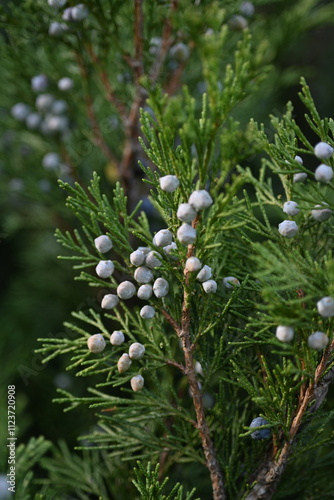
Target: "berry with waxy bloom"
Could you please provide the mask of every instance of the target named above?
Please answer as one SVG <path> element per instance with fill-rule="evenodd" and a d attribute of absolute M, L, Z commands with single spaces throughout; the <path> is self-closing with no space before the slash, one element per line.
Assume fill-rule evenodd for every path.
<path fill-rule="evenodd" d="M 102 260 L 97 264 L 96 269 L 96 274 L 101 278 L 107 278 L 111 276 L 113 274 L 114 270 L 114 265 L 112 261 L 108 260 Z"/>
<path fill-rule="evenodd" d="M 183 245 L 187 245 L 191 244 L 195 241 L 196 237 L 196 229 L 186 223 L 183 223 L 179 228 L 177 231 L 177 237 L 178 239 Z"/>
<path fill-rule="evenodd" d="M 327 208 L 323 208 L 326 204 L 328 207 L 328 204 L 324 203 L 321 204 L 323 205 L 316 205 L 314 209 L 311 212 L 311 214 L 312 218 L 316 220 L 321 222 L 329 219 L 331 216 L 333 212 L 331 209 Z"/>
<path fill-rule="evenodd" d="M 324 142 L 320 142 L 316 144 L 314 148 L 314 153 L 317 158 L 322 159 L 328 159 L 333 154 L 334 150 L 330 145 Z"/>
<path fill-rule="evenodd" d="M 97 250 L 101 253 L 105 253 L 109 251 L 112 247 L 113 245 L 111 240 L 109 236 L 105 235 L 100 235 L 100 236 L 94 239 L 94 243 Z"/>
<path fill-rule="evenodd" d="M 197 213 L 193 206 L 189 203 L 183 203 L 179 205 L 177 212 L 177 218 L 183 222 L 190 223 L 196 218 L 197 214 Z"/>
<path fill-rule="evenodd" d="M 125 281 L 121 283 L 120 283 L 117 288 L 117 293 L 118 297 L 124 300 L 126 300 L 132 298 L 136 293 L 136 289 L 134 285 L 134 284 L 129 281 Z"/>
<path fill-rule="evenodd" d="M 142 266 L 136 269 L 134 273 L 134 278 L 138 283 L 143 284 L 149 283 L 149 282 L 153 280 L 153 275 L 152 271 L 148 267 Z"/>
<path fill-rule="evenodd" d="M 52 105 L 54 101 L 54 96 L 51 94 L 45 93 L 37 96 L 35 103 L 37 109 L 42 112 L 46 112 L 50 110 Z"/>
<path fill-rule="evenodd" d="M 91 336 L 90 336 L 87 341 L 87 345 L 89 350 L 94 353 L 99 353 L 103 351 L 106 345 L 106 342 L 102 334 L 96 334 Z"/>
<path fill-rule="evenodd" d="M 23 103 L 16 103 L 11 109 L 11 113 L 14 118 L 19 121 L 25 121 L 30 111 L 30 107 L 27 105 Z"/>
<path fill-rule="evenodd" d="M 124 353 L 119 359 L 117 365 L 117 366 L 119 373 L 122 373 L 128 370 L 132 363 L 132 361 L 127 353 Z"/>
<path fill-rule="evenodd" d="M 132 344 L 131 344 L 129 348 L 129 355 L 132 360 L 138 360 L 142 358 L 144 356 L 145 352 L 145 347 L 140 343 L 136 342 Z"/>
<path fill-rule="evenodd" d="M 329 183 L 333 177 L 334 173 L 333 174 L 333 170 L 330 166 L 323 164 L 321 164 L 316 168 L 315 173 L 315 179 L 320 182 L 325 183 Z"/>
<path fill-rule="evenodd" d="M 144 262 L 146 257 L 143 251 L 137 249 L 130 254 L 130 263 L 136 266 L 141 266 Z"/>
<path fill-rule="evenodd" d="M 313 333 L 308 337 L 308 346 L 313 349 L 318 350 L 320 351 L 326 347 L 329 341 L 328 337 L 325 333 L 320 331 L 317 331 Z"/>
<path fill-rule="evenodd" d="M 276 338 L 282 342 L 289 342 L 293 339 L 294 335 L 294 330 L 292 327 L 280 325 L 276 329 Z"/>
<path fill-rule="evenodd" d="M 143 388 L 144 384 L 144 378 L 139 374 L 134 376 L 133 376 L 130 381 L 131 387 L 133 391 L 137 392 L 139 391 Z"/>
<path fill-rule="evenodd" d="M 294 158 L 294 160 L 298 162 L 299 164 L 303 164 L 303 159 L 298 155 L 297 154 Z"/>
<path fill-rule="evenodd" d="M 72 7 L 71 14 L 72 20 L 75 21 L 81 21 L 88 17 L 89 11 L 87 7 L 83 4 L 77 4 L 76 6 Z"/>
<path fill-rule="evenodd" d="M 174 175 L 167 175 L 159 178 L 160 187 L 163 191 L 168 192 L 174 192 L 179 186 L 180 182 L 178 178 Z"/>
<path fill-rule="evenodd" d="M 63 7 L 67 2 L 67 0 L 48 0 L 48 4 L 52 7 L 59 8 Z"/>
<path fill-rule="evenodd" d="M 147 300 L 152 297 L 153 290 L 152 286 L 149 284 L 143 284 L 138 288 L 137 295 L 139 299 L 143 300 Z"/>
<path fill-rule="evenodd" d="M 326 296 L 322 298 L 317 302 L 317 307 L 319 314 L 323 317 L 330 317 L 334 316 L 334 298 L 333 298 L 329 296 Z"/>
<path fill-rule="evenodd" d="M 206 293 L 215 293 L 217 290 L 217 285 L 216 281 L 212 280 L 207 280 L 202 283 L 202 286 L 203 288 Z"/>
<path fill-rule="evenodd" d="M 187 259 L 185 265 L 185 269 L 189 271 L 190 272 L 195 272 L 200 270 L 202 266 L 201 262 L 197 257 L 193 256 Z"/>
<path fill-rule="evenodd" d="M 60 114 L 64 113 L 67 111 L 68 107 L 67 102 L 61 99 L 58 99 L 53 102 L 51 106 L 51 112 L 57 115 Z"/>
<path fill-rule="evenodd" d="M 117 295 L 113 294 L 106 294 L 103 298 L 101 303 L 101 307 L 104 309 L 111 309 L 119 304 L 119 299 Z"/>
<path fill-rule="evenodd" d="M 167 229 L 162 229 L 156 233 L 153 239 L 153 244 L 159 247 L 164 247 L 171 244 L 172 242 L 172 233 Z"/>
<path fill-rule="evenodd" d="M 165 297 L 168 294 L 169 290 L 169 285 L 167 281 L 163 278 L 157 278 L 154 283 L 153 286 L 153 292 L 156 297 L 159 298 Z"/>
<path fill-rule="evenodd" d="M 36 92 L 43 92 L 47 89 L 48 85 L 48 79 L 46 75 L 42 74 L 41 75 L 37 75 L 32 78 L 31 81 L 31 86 L 33 91 Z"/>
<path fill-rule="evenodd" d="M 57 169 L 60 165 L 61 161 L 59 156 L 57 153 L 53 152 L 49 152 L 43 157 L 42 162 L 43 167 L 48 170 L 52 170 Z"/>
<path fill-rule="evenodd" d="M 66 24 L 57 22 L 58 21 L 54 21 L 53 23 L 52 21 L 49 27 L 48 34 L 51 36 L 59 37 L 60 36 L 67 30 L 67 28 Z"/>
<path fill-rule="evenodd" d="M 162 265 L 161 258 L 160 254 L 158 252 L 154 251 L 150 251 L 147 255 L 145 260 L 145 264 L 148 268 L 153 269 L 160 267 Z"/>
<path fill-rule="evenodd" d="M 307 178 L 307 173 L 303 172 L 297 172 L 299 173 L 295 173 L 293 177 L 293 182 L 295 183 L 299 183 L 304 182 Z"/>
<path fill-rule="evenodd" d="M 34 112 L 33 113 L 29 113 L 29 114 L 26 119 L 26 124 L 29 129 L 34 130 L 38 129 L 41 124 L 42 118 L 38 113 Z"/>
<path fill-rule="evenodd" d="M 205 190 L 197 190 L 192 193 L 189 198 L 188 203 L 197 211 L 202 210 L 209 207 L 213 202 L 213 201 L 209 193 Z"/>
<path fill-rule="evenodd" d="M 300 211 L 300 210 L 297 203 L 293 201 L 288 201 L 284 203 L 283 208 L 283 212 L 284 212 L 288 215 L 293 216 L 297 215 Z"/>
<path fill-rule="evenodd" d="M 265 429 L 259 429 L 250 434 L 253 439 L 259 440 L 263 440 L 269 438 L 271 434 L 271 429 L 267 428 Z M 257 418 L 253 419 L 250 425 L 251 428 L 262 427 L 260 426 L 268 425 L 268 421 L 261 417 L 255 417 Z"/>
<path fill-rule="evenodd" d="M 71 90 L 74 86 L 74 83 L 72 79 L 68 77 L 62 77 L 58 82 L 58 86 L 59 90 L 63 91 L 67 91 Z"/>
<path fill-rule="evenodd" d="M 212 275 L 212 270 L 210 266 L 204 265 L 197 275 L 196 278 L 198 281 L 202 282 L 206 281 L 210 279 Z"/>
<path fill-rule="evenodd" d="M 170 254 L 172 250 L 177 250 L 177 246 L 175 242 L 172 242 L 171 244 L 164 247 L 163 248 L 163 249 L 166 254 Z"/>
<path fill-rule="evenodd" d="M 240 286 L 240 282 L 237 278 L 232 276 L 228 276 L 223 279 L 223 283 L 224 287 L 228 289 L 232 289 L 236 286 Z"/>
<path fill-rule="evenodd" d="M 143 306 L 140 311 L 140 316 L 144 319 L 151 319 L 154 317 L 155 313 L 155 311 L 154 307 L 147 305 Z"/>
<path fill-rule="evenodd" d="M 115 346 L 122 345 L 120 344 L 124 343 L 125 339 L 124 335 L 122 331 L 115 331 L 111 334 L 110 339 L 110 343 Z"/>
<path fill-rule="evenodd" d="M 289 238 L 294 237 L 297 233 L 299 228 L 298 227 L 295 221 L 285 220 L 278 225 L 278 230 L 281 235 Z"/>

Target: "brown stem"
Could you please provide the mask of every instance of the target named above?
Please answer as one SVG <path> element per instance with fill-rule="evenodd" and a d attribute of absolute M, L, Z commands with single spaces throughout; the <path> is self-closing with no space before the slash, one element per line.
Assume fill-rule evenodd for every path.
<path fill-rule="evenodd" d="M 297 434 L 300 428 L 304 416 L 311 402 L 314 402 L 309 411 L 310 414 L 316 412 L 323 402 L 327 393 L 329 385 L 334 377 L 334 367 L 323 377 L 324 373 L 330 361 L 331 355 L 334 349 L 334 339 L 330 345 L 324 352 L 320 362 L 316 369 L 314 379 L 309 384 L 306 390 L 301 388 L 299 399 L 299 405 L 291 425 L 289 433 L 289 439 L 284 444 L 280 453 L 279 457 L 275 459 L 275 455 L 271 451 L 258 470 L 256 476 L 256 483 L 245 498 L 245 500 L 271 499 L 286 468 L 289 456 Z"/>

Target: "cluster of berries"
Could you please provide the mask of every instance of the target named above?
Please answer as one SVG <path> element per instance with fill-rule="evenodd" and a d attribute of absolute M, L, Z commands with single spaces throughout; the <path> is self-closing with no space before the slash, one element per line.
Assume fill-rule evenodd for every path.
<path fill-rule="evenodd" d="M 11 114 L 17 121 L 24 122 L 29 129 L 40 132 L 44 135 L 60 135 L 65 138 L 69 131 L 69 119 L 67 115 L 68 106 L 66 100 L 56 98 L 52 93 L 45 93 L 50 84 L 48 76 L 42 74 L 34 76 L 31 80 L 31 87 L 34 92 L 38 93 L 35 103 L 35 110 L 32 110 L 30 106 L 24 103 L 20 102 L 14 105 L 11 109 Z M 70 77 L 64 77 L 57 82 L 57 86 L 60 91 L 65 92 L 71 90 L 75 84 Z M 53 157 L 46 157 L 43 166 L 47 169 L 52 169 L 62 166 L 58 157 L 56 162 L 55 153 L 52 153 Z"/>
<path fill-rule="evenodd" d="M 138 360 L 144 357 L 145 352 L 145 348 L 142 344 L 135 342 L 130 345 L 128 353 L 123 353 L 118 361 L 117 366 L 119 373 L 123 373 L 129 369 L 133 360 Z M 106 342 L 102 334 L 96 334 L 89 337 L 87 341 L 88 349 L 93 353 L 100 353 L 106 348 Z M 136 374 L 130 379 L 131 388 L 136 392 L 140 391 L 144 385 L 144 379 L 141 374 Z M 110 337 L 110 343 L 114 346 L 119 346 L 123 344 L 125 340 L 125 337 L 122 331 L 114 331 Z"/>
<path fill-rule="evenodd" d="M 329 296 L 325 296 L 317 302 L 317 307 L 318 313 L 323 317 L 328 318 L 334 316 L 334 298 Z M 316 331 L 308 337 L 308 345 L 311 349 L 320 350 L 324 349 L 327 345 L 329 341 L 328 337 L 325 333 L 320 331 Z M 277 339 L 283 342 L 289 342 L 293 339 L 294 335 L 294 329 L 289 326 L 283 326 L 281 325 L 276 328 L 276 335 Z"/>
<path fill-rule="evenodd" d="M 69 7 L 64 10 L 62 14 L 62 18 L 65 23 L 56 21 L 51 22 L 48 32 L 50 36 L 58 37 L 60 36 L 69 29 L 68 22 L 80 22 L 87 18 L 89 14 L 88 8 L 84 4 L 80 3 L 72 7 Z M 48 4 L 56 9 L 64 7 L 68 0 L 48 0 Z"/>
<path fill-rule="evenodd" d="M 315 179 L 318 181 L 326 184 L 330 182 L 334 174 L 332 167 L 325 164 L 320 164 L 315 171 Z M 290 238 L 294 237 L 297 233 L 299 228 L 295 221 L 291 220 L 285 220 L 278 225 L 279 233 L 283 236 Z M 332 156 L 334 149 L 328 144 L 324 142 L 318 142 L 314 148 L 314 153 L 317 158 L 323 160 L 327 160 Z M 311 216 L 318 221 L 326 221 L 332 214 L 332 209 L 326 208 L 325 203 L 319 205 L 316 205 L 311 212 Z M 283 212 L 290 216 L 296 216 L 300 211 L 297 202 L 291 200 L 284 203 L 283 208 Z M 293 180 L 295 183 L 300 182 L 304 182 L 308 175 L 304 172 L 299 172 L 294 174 Z M 299 156 L 295 156 L 294 160 L 303 165 L 303 159 Z"/>

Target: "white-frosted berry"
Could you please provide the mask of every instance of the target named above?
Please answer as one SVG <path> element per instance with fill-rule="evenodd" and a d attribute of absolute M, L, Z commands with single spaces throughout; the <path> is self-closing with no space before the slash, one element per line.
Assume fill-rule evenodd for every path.
<path fill-rule="evenodd" d="M 298 227 L 295 221 L 285 220 L 278 225 L 278 230 L 281 235 L 289 238 L 294 237 L 297 233 L 299 228 Z"/>
<path fill-rule="evenodd" d="M 228 23 L 231 28 L 232 29 L 236 31 L 241 31 L 247 28 L 248 27 L 248 23 L 246 18 L 244 16 L 238 15 L 233 15 L 230 19 Z"/>
<path fill-rule="evenodd" d="M 105 253 L 109 251 L 112 247 L 113 245 L 111 240 L 109 236 L 105 235 L 100 235 L 99 237 L 95 238 L 94 243 L 97 250 L 101 253 Z"/>
<path fill-rule="evenodd" d="M 255 12 L 255 8 L 252 2 L 248 1 L 245 1 L 241 3 L 239 10 L 241 13 L 242 14 L 248 17 L 249 17 L 253 16 Z"/>
<path fill-rule="evenodd" d="M 198 281 L 203 282 L 204 282 L 210 279 L 212 275 L 212 270 L 210 266 L 204 265 L 197 275 L 196 278 Z"/>
<path fill-rule="evenodd" d="M 183 222 L 190 223 L 196 218 L 197 214 L 197 213 L 193 206 L 188 203 L 183 203 L 179 205 L 177 212 L 177 218 Z"/>
<path fill-rule="evenodd" d="M 53 102 L 51 106 L 51 112 L 57 115 L 60 114 L 64 113 L 67 111 L 68 107 L 67 102 L 61 99 L 58 99 Z"/>
<path fill-rule="evenodd" d="M 153 292 L 156 297 L 159 298 L 165 297 L 168 294 L 169 290 L 169 285 L 167 281 L 163 278 L 157 278 L 154 283 L 153 286 Z"/>
<path fill-rule="evenodd" d="M 300 211 L 300 210 L 297 203 L 293 201 L 288 201 L 284 203 L 283 208 L 283 212 L 284 212 L 288 215 L 293 216 L 297 215 Z"/>
<path fill-rule="evenodd" d="M 11 109 L 11 113 L 14 118 L 18 121 L 25 121 L 30 111 L 30 107 L 27 105 L 23 103 L 16 103 Z"/>
<path fill-rule="evenodd" d="M 190 51 L 188 46 L 181 42 L 179 42 L 171 47 L 170 49 L 170 53 L 171 57 L 177 60 L 182 62 L 186 60 L 189 56 Z"/>
<path fill-rule="evenodd" d="M 52 94 L 44 93 L 46 94 L 41 94 L 37 96 L 35 103 L 37 109 L 42 112 L 46 112 L 50 110 L 52 105 L 54 101 L 54 97 Z"/>
<path fill-rule="evenodd" d="M 117 365 L 117 366 L 119 373 L 122 373 L 128 370 L 132 363 L 132 361 L 127 353 L 124 353 L 119 359 Z"/>
<path fill-rule="evenodd" d="M 145 352 L 145 347 L 141 343 L 135 342 L 136 343 L 132 343 L 129 348 L 129 355 L 132 360 L 138 360 L 142 358 L 144 356 Z"/>
<path fill-rule="evenodd" d="M 48 115 L 45 119 L 45 122 L 44 122 L 46 130 L 52 133 L 62 132 L 66 132 L 69 126 L 69 120 L 67 116 Z"/>
<path fill-rule="evenodd" d="M 294 335 L 294 330 L 293 328 L 288 326 L 283 326 L 281 325 L 276 328 L 276 338 L 282 342 L 289 342 L 293 339 Z"/>
<path fill-rule="evenodd" d="M 329 341 L 328 337 L 325 333 L 320 331 L 317 331 L 313 333 L 308 337 L 308 346 L 313 349 L 317 350 L 321 350 L 325 348 Z"/>
<path fill-rule="evenodd" d="M 101 278 L 107 278 L 111 276 L 113 274 L 114 270 L 114 265 L 112 261 L 108 260 L 102 260 L 97 264 L 96 269 L 96 274 Z"/>
<path fill-rule="evenodd" d="M 171 244 L 164 247 L 163 246 L 163 250 L 166 254 L 170 254 L 172 251 L 177 250 L 177 246 L 175 242 L 172 242 Z"/>
<path fill-rule="evenodd" d="M 303 159 L 298 155 L 297 154 L 294 158 L 294 160 L 298 162 L 299 164 L 303 165 Z"/>
<path fill-rule="evenodd" d="M 41 75 L 37 75 L 32 78 L 31 81 L 31 86 L 33 91 L 36 92 L 44 92 L 48 87 L 48 79 L 46 75 L 42 74 Z"/>
<path fill-rule="evenodd" d="M 198 361 L 196 361 L 194 365 L 194 369 L 196 373 L 202 375 L 203 377 L 203 369 L 201 363 Z"/>
<path fill-rule="evenodd" d="M 216 293 L 217 289 L 217 285 L 216 281 L 212 280 L 207 280 L 202 283 L 202 286 L 203 288 L 206 293 Z"/>
<path fill-rule="evenodd" d="M 121 299 L 126 300 L 132 298 L 136 293 L 136 289 L 134 285 L 134 284 L 129 281 L 125 281 L 121 283 L 120 283 L 117 288 L 117 294 Z"/>
<path fill-rule="evenodd" d="M 137 295 L 139 299 L 143 300 L 147 300 L 152 297 L 153 290 L 152 286 L 149 284 L 143 284 L 138 288 Z"/>
<path fill-rule="evenodd" d="M 153 280 L 153 273 L 148 267 L 142 266 L 136 269 L 134 273 L 134 278 L 138 283 L 143 284 L 149 283 L 149 282 Z"/>
<path fill-rule="evenodd" d="M 56 21 L 52 21 L 49 27 L 48 34 L 51 36 L 58 37 L 62 35 L 67 29 L 67 26 L 63 23 L 58 22 Z"/>
<path fill-rule="evenodd" d="M 237 278 L 232 276 L 228 276 L 223 279 L 223 286 L 228 289 L 232 289 L 236 286 L 240 286 L 240 282 Z"/>
<path fill-rule="evenodd" d="M 154 251 L 150 251 L 147 255 L 145 260 L 145 264 L 148 268 L 153 269 L 160 267 L 162 265 L 160 253 Z"/>
<path fill-rule="evenodd" d="M 316 144 L 314 148 L 314 153 L 317 158 L 322 159 L 328 159 L 333 153 L 334 149 L 328 144 L 324 142 L 320 142 Z"/>
<path fill-rule="evenodd" d="M 197 211 L 202 210 L 210 206 L 213 202 L 213 201 L 209 193 L 205 190 L 197 190 L 192 193 L 189 198 L 188 203 Z"/>
<path fill-rule="evenodd" d="M 143 252 L 145 256 L 151 251 L 151 248 L 147 247 L 140 246 L 137 250 L 141 251 Z"/>
<path fill-rule="evenodd" d="M 156 233 L 153 239 L 153 244 L 159 247 L 164 247 L 171 244 L 172 242 L 172 233 L 167 229 L 162 229 Z"/>
<path fill-rule="evenodd" d="M 29 129 L 34 130 L 38 129 L 41 124 L 42 119 L 41 115 L 38 114 L 40 113 L 32 112 L 34 113 L 29 113 L 25 120 L 26 124 L 26 125 Z"/>
<path fill-rule="evenodd" d="M 101 303 L 101 307 L 104 309 L 111 309 L 119 304 L 119 299 L 117 295 L 113 294 L 106 294 L 103 298 Z"/>
<path fill-rule="evenodd" d="M 174 175 L 167 175 L 159 178 L 160 187 L 163 191 L 170 192 L 174 192 L 179 186 L 180 182 L 178 178 Z"/>
<path fill-rule="evenodd" d="M 143 251 L 137 249 L 130 254 L 130 262 L 135 266 L 140 266 L 144 263 L 145 259 L 145 255 Z"/>
<path fill-rule="evenodd" d="M 321 222 L 322 221 L 328 220 L 331 216 L 333 212 L 331 209 L 327 208 L 323 208 L 326 204 L 328 207 L 328 203 L 323 203 L 320 205 L 316 205 L 314 209 L 311 212 L 311 216 L 316 220 Z"/>
<path fill-rule="evenodd" d="M 71 14 L 73 21 L 81 21 L 88 17 L 89 11 L 87 7 L 83 4 L 77 4 L 76 6 L 72 7 L 72 11 Z"/>
<path fill-rule="evenodd" d="M 43 157 L 42 162 L 43 167 L 48 170 L 52 170 L 57 169 L 60 165 L 61 162 L 58 154 L 54 152 L 49 152 L 51 153 L 48 153 Z"/>
<path fill-rule="evenodd" d="M 195 241 L 196 237 L 196 229 L 186 223 L 183 223 L 179 228 L 177 231 L 177 237 L 178 239 L 183 245 L 187 245 L 191 244 Z"/>
<path fill-rule="evenodd" d="M 67 0 L 48 0 L 48 4 L 53 7 L 56 8 L 60 8 L 64 6 L 67 2 Z"/>
<path fill-rule="evenodd" d="M 293 175 L 293 182 L 295 183 L 299 183 L 304 182 L 307 178 L 307 173 L 303 172 L 298 172 Z"/>
<path fill-rule="evenodd" d="M 155 313 L 155 311 L 154 307 L 147 305 L 143 306 L 140 311 L 140 316 L 144 319 L 151 319 L 154 317 Z"/>
<path fill-rule="evenodd" d="M 185 269 L 190 272 L 195 272 L 200 270 L 202 266 L 201 261 L 196 257 L 192 256 L 187 259 L 185 265 Z"/>
<path fill-rule="evenodd" d="M 58 85 L 59 90 L 64 91 L 68 91 L 74 88 L 74 81 L 69 77 L 64 77 L 59 80 L 57 85 Z"/>
<path fill-rule="evenodd" d="M 103 351 L 106 345 L 106 342 L 102 334 L 96 334 L 91 336 L 90 336 L 87 341 L 87 345 L 89 350 L 94 353 L 99 353 Z"/>
<path fill-rule="evenodd" d="M 120 344 L 124 343 L 125 339 L 124 335 L 122 331 L 113 331 L 113 332 L 110 337 L 110 343 L 115 346 L 122 345 Z"/>
<path fill-rule="evenodd" d="M 68 7 L 70 8 L 67 8 L 63 11 L 62 18 L 64 21 L 69 22 L 73 20 L 72 15 L 72 7 Z"/>
<path fill-rule="evenodd" d="M 131 387 L 133 391 L 137 392 L 139 391 L 143 388 L 144 384 L 144 378 L 139 374 L 134 376 L 133 376 L 130 381 Z"/>
<path fill-rule="evenodd" d="M 334 316 L 334 298 L 333 298 L 329 296 L 325 296 L 317 302 L 317 308 L 320 315 L 324 317 L 330 317 Z"/>
<path fill-rule="evenodd" d="M 320 182 L 325 183 L 329 183 L 333 177 L 334 173 L 333 174 L 333 170 L 330 166 L 323 164 L 321 164 L 316 168 L 315 173 L 315 179 Z"/>

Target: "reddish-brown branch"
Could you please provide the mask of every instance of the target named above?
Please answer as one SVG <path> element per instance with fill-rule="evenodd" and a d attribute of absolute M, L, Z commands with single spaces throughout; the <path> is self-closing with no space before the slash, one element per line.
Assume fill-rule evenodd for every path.
<path fill-rule="evenodd" d="M 334 371 L 333 367 L 325 377 L 324 374 L 330 361 L 332 353 L 334 349 L 334 339 L 330 345 L 324 352 L 320 362 L 316 369 L 314 379 L 308 386 L 305 391 L 302 388 L 299 398 L 299 405 L 296 414 L 293 419 L 289 433 L 289 439 L 284 444 L 277 459 L 270 449 L 268 455 L 257 472 L 255 485 L 244 499 L 249 500 L 257 500 L 261 499 L 270 500 L 275 492 L 278 484 L 286 468 L 289 456 L 297 434 L 299 430 L 304 416 L 311 402 L 313 406 L 308 410 L 310 414 L 315 412 L 319 408 L 323 402 L 327 392 L 330 383 L 334 377 Z"/>

